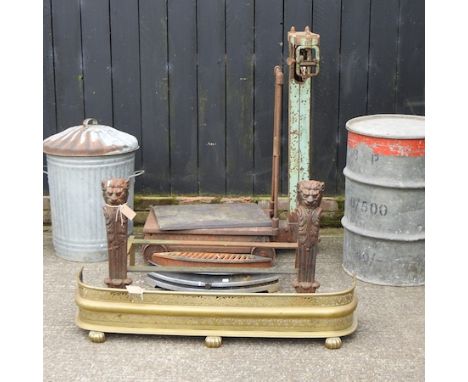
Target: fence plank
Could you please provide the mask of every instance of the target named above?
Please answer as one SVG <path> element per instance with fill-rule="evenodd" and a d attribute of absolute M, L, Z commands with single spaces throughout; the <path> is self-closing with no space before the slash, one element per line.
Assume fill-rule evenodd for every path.
<path fill-rule="evenodd" d="M 273 71 L 274 66 L 282 63 L 282 43 L 283 35 L 282 0 L 257 0 L 255 4 L 255 75 L 254 120 L 254 193 L 259 194 L 268 194 L 271 190 L 272 147 L 273 131 L 274 80 Z"/>
<path fill-rule="evenodd" d="M 225 0 L 203 0 L 198 2 L 197 11 L 197 18 L 198 28 L 197 39 L 199 61 L 198 66 L 198 127 L 199 179 L 199 194 L 206 194 L 212 193 L 219 194 L 225 194 L 225 53 Z"/>
<path fill-rule="evenodd" d="M 340 78 L 340 99 L 338 147 L 338 170 L 337 182 L 338 192 L 344 192 L 344 178 L 342 173 L 346 160 L 346 155 L 347 137 L 345 125 L 348 120 L 354 117 L 366 114 L 367 100 L 367 82 L 368 60 L 370 4 L 370 0 L 347 0 L 342 2 L 341 47 Z"/>
<path fill-rule="evenodd" d="M 368 103 L 367 114 L 395 113 L 395 95 L 398 35 L 399 0 L 373 0 L 371 4 L 371 22 L 370 27 L 368 89 Z"/>
<path fill-rule="evenodd" d="M 112 113 L 112 90 L 111 67 L 110 40 L 109 9 L 109 0 L 81 0 L 81 7 L 82 41 L 84 81 L 84 109 L 86 118 L 92 117 L 97 119 L 100 123 L 112 126 L 113 122 Z"/>
<path fill-rule="evenodd" d="M 282 109 L 283 113 L 282 117 L 281 140 L 282 144 L 281 157 L 281 191 L 284 195 L 288 193 L 288 83 L 289 77 L 288 70 L 288 66 L 286 62 L 288 55 L 288 45 L 287 34 L 293 25 L 299 31 L 304 30 L 305 26 L 309 26 L 312 31 L 312 8 L 313 2 L 309 0 L 284 0 L 283 33 L 283 59 L 281 63 L 283 68 L 284 75 L 283 96 Z"/>
<path fill-rule="evenodd" d="M 173 0 L 168 2 L 169 67 L 170 130 L 171 150 L 171 175 L 172 193 L 179 193 L 192 194 L 198 192 L 197 117 L 197 102 L 196 35 L 197 31 L 196 22 L 196 0 Z"/>
<path fill-rule="evenodd" d="M 110 0 L 112 68 L 113 100 L 113 109 L 114 113 L 113 118 L 115 128 L 133 135 L 141 142 L 140 82 L 139 56 L 140 54 L 139 50 L 138 5 L 138 1 L 118 0 Z M 141 167 L 141 149 L 136 152 L 135 165 L 137 169 Z M 136 182 L 136 188 L 139 192 L 140 186 L 140 182 Z"/>
<path fill-rule="evenodd" d="M 52 26 L 51 13 L 51 4 L 50 0 L 45 0 L 43 3 L 43 137 L 44 139 L 56 133 L 55 92 L 54 68 L 53 55 Z M 43 176 L 43 191 L 48 193 L 48 180 L 45 174 Z M 43 165 L 46 165 L 45 155 L 43 158 Z"/>
<path fill-rule="evenodd" d="M 337 193 L 336 179 L 337 175 L 337 134 L 339 107 L 339 72 L 341 7 L 341 0 L 314 0 L 313 32 L 320 34 L 320 53 L 321 59 L 319 75 L 313 79 L 312 88 L 312 127 L 311 140 L 312 144 L 311 163 L 311 174 L 312 178 L 324 181 L 326 185 L 326 194 L 333 195 Z"/>
<path fill-rule="evenodd" d="M 253 194 L 253 189 L 253 64 L 254 38 L 254 0 L 226 0 L 226 116 L 226 190 L 228 194 Z"/>
<path fill-rule="evenodd" d="M 52 33 L 51 4 L 50 0 L 45 0 L 43 4 L 43 138 L 45 138 L 56 133 L 57 132 L 55 110 L 55 90 L 54 67 Z"/>
<path fill-rule="evenodd" d="M 400 26 L 398 64 L 397 97 L 396 108 L 397 113 L 423 115 L 425 111 L 424 95 L 425 79 L 424 51 L 425 37 L 424 14 L 425 5 L 424 0 L 412 0 L 410 1 L 401 1 L 400 12 Z"/>
<path fill-rule="evenodd" d="M 143 192 L 152 192 L 160 194 L 170 193 L 170 164 L 169 141 L 169 102 L 168 98 L 167 11 L 166 0 L 140 0 L 140 34 L 141 86 L 142 144 L 143 165 L 145 172 L 140 181 Z"/>
<path fill-rule="evenodd" d="M 79 125 L 84 118 L 83 99 L 83 79 L 81 45 L 80 4 L 80 0 L 52 0 L 52 10 L 55 74 L 55 86 L 56 96 L 57 130 L 62 131 L 69 127 Z"/>

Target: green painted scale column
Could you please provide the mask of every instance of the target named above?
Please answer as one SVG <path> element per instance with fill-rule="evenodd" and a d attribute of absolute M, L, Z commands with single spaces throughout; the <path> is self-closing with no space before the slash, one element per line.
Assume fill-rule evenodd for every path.
<path fill-rule="evenodd" d="M 311 122 L 310 118 L 311 90 L 312 77 L 318 75 L 320 58 L 319 51 L 319 44 L 320 36 L 310 31 L 309 27 L 306 26 L 304 31 L 297 32 L 293 26 L 288 33 L 289 54 L 287 63 L 289 67 L 289 85 L 288 124 L 289 128 L 288 135 L 289 139 L 288 156 L 288 167 L 289 181 L 288 185 L 289 207 L 289 211 L 293 211 L 296 207 L 296 201 L 297 185 L 299 181 L 310 179 L 310 134 Z"/>

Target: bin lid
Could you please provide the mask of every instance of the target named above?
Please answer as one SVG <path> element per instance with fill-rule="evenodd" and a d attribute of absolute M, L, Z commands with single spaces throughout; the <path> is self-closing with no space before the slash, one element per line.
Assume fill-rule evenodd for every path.
<path fill-rule="evenodd" d="M 346 124 L 347 130 L 358 134 L 373 137 L 396 139 L 425 139 L 425 117 L 423 116 L 395 114 L 378 114 L 376 115 L 362 116 L 349 120 Z"/>
<path fill-rule="evenodd" d="M 43 141 L 43 151 L 47 154 L 61 156 L 93 156 L 116 155 L 136 151 L 139 147 L 137 139 L 133 136 L 106 125 L 100 125 L 96 119 L 89 118 L 83 121 L 82 125 L 71 127 L 61 132 L 49 137 Z"/>

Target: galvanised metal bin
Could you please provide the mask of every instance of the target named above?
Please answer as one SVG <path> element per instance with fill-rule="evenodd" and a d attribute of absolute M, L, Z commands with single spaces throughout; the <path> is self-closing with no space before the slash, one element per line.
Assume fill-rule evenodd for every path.
<path fill-rule="evenodd" d="M 377 284 L 399 286 L 412 286 L 424 284 L 425 261 L 425 150 L 424 117 L 404 115 L 372 115 L 352 119 L 345 124 L 348 132 L 347 162 L 344 170 L 345 180 L 345 215 L 341 221 L 345 229 L 343 267 L 348 273 L 353 274 L 360 280 Z"/>
<path fill-rule="evenodd" d="M 131 135 L 117 130 L 109 126 L 99 125 L 96 119 L 86 119 L 82 125 L 69 128 L 44 140 L 43 145 L 43 150 L 47 155 L 47 168 L 51 209 L 51 215 L 54 247 L 57 255 L 67 260 L 87 262 L 107 261 L 107 239 L 103 211 L 104 201 L 102 196 L 101 181 L 114 177 L 131 178 L 128 201 L 129 206 L 133 208 L 135 151 L 139 148 L 137 139 Z M 129 224 L 130 233 L 133 227 Z"/>

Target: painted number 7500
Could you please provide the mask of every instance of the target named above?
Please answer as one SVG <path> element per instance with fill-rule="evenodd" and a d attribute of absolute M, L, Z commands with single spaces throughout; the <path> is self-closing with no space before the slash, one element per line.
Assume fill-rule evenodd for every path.
<path fill-rule="evenodd" d="M 386 216 L 388 211 L 387 205 L 383 204 L 379 204 L 362 200 L 359 198 L 350 197 L 352 198 L 350 200 L 351 208 L 356 211 L 360 211 L 362 213 L 368 213 L 371 215 L 375 215 Z"/>

